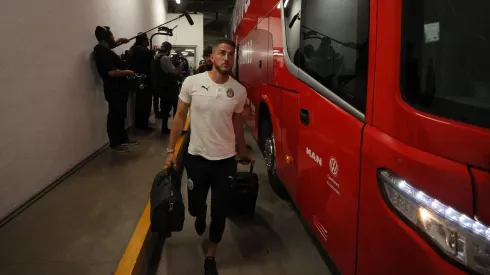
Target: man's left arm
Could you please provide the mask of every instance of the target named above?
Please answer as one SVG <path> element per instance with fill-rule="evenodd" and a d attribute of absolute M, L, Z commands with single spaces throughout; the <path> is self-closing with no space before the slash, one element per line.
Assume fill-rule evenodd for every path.
<path fill-rule="evenodd" d="M 244 122 L 243 115 L 244 106 L 246 102 L 246 92 L 239 100 L 238 104 L 235 110 L 232 118 L 233 122 L 238 153 L 240 157 L 241 158 L 250 159 L 249 153 L 246 145 L 244 133 L 243 122 Z"/>

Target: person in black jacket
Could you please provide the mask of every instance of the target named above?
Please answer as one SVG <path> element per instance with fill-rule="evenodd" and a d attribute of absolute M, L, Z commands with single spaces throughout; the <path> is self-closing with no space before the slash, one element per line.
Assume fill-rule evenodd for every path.
<path fill-rule="evenodd" d="M 152 78 L 153 88 L 156 94 L 160 95 L 162 101 L 161 112 L 163 116 L 162 119 L 162 128 L 161 130 L 162 134 L 169 134 L 170 130 L 168 127 L 168 116 L 173 106 L 173 114 L 175 117 L 177 106 L 179 89 L 178 91 L 178 82 L 182 76 L 182 70 L 180 66 L 174 66 L 170 57 L 172 46 L 169 42 L 164 42 L 152 61 Z"/>
<path fill-rule="evenodd" d="M 153 91 L 151 83 L 150 75 L 151 63 L 153 59 L 153 51 L 148 48 L 149 44 L 148 36 L 144 33 L 139 33 L 134 44 L 130 49 L 128 53 L 128 67 L 138 73 L 146 75 L 145 82 L 145 89 L 136 91 L 135 108 L 135 128 L 144 131 L 153 129 L 148 126 L 148 122 L 151 112 Z"/>
<path fill-rule="evenodd" d="M 127 78 L 136 74 L 132 71 L 127 69 L 121 57 L 111 50 L 119 43 L 129 41 L 124 38 L 116 40 L 108 27 L 96 26 L 95 35 L 99 43 L 94 48 L 94 57 L 96 66 L 99 74 L 103 81 L 104 94 L 109 106 L 109 110 L 107 118 L 107 130 L 111 148 L 116 151 L 121 152 L 125 152 L 129 151 L 123 146 L 137 145 L 137 142 L 129 140 L 125 127 L 125 121 L 127 109 L 127 103 L 129 94 L 128 89 Z"/>

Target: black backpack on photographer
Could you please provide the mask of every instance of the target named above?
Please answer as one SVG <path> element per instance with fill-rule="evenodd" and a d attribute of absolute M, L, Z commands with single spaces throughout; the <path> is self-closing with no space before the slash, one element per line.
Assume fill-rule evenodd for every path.
<path fill-rule="evenodd" d="M 185 209 L 180 189 L 178 188 L 179 184 L 178 185 L 179 178 L 175 174 L 174 168 L 170 167 L 158 173 L 155 178 L 151 189 L 150 198 L 150 207 L 151 205 L 150 220 L 151 224 L 150 228 L 152 232 L 162 233 L 170 237 L 170 232 L 180 232 L 183 228 L 185 217 Z"/>

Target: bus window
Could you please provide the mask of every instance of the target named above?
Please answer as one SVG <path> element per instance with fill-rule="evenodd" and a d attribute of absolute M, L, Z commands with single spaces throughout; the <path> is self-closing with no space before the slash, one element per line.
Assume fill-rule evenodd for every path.
<path fill-rule="evenodd" d="M 300 41 L 300 24 L 295 22 L 300 20 L 301 0 L 282 0 L 284 7 L 284 15 L 286 40 L 287 50 L 289 57 L 296 65 L 300 65 L 295 61 L 299 53 Z"/>
<path fill-rule="evenodd" d="M 365 114 L 366 104 L 368 60 L 369 16 L 369 0 L 347 0 L 343 1 L 331 0 L 304 0 L 301 13 L 300 29 L 301 33 L 301 57 L 299 61 L 300 68 L 305 72 L 359 111 Z"/>
<path fill-rule="evenodd" d="M 403 18 L 401 68 L 401 86 L 402 96 L 407 103 L 422 111 L 450 119 L 483 127 L 490 128 L 490 30 L 488 22 L 488 13 L 490 9 L 490 0 L 474 0 L 469 2 L 460 0 L 403 0 Z"/>

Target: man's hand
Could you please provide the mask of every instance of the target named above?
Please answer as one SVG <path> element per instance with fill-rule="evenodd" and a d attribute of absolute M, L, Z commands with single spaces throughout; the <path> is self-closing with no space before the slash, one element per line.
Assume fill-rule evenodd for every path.
<path fill-rule="evenodd" d="M 165 164 L 166 165 L 169 167 L 173 167 L 172 166 L 176 167 L 175 154 L 173 153 L 169 153 L 167 156 L 167 158 Z"/>
<path fill-rule="evenodd" d="M 239 153 L 239 163 L 244 165 L 248 165 L 250 163 L 254 162 L 254 160 L 253 158 L 249 153 L 247 149 L 245 152 Z"/>
<path fill-rule="evenodd" d="M 119 38 L 116 42 L 117 44 L 121 43 L 125 43 L 124 44 L 129 42 L 130 41 L 126 38 Z"/>
<path fill-rule="evenodd" d="M 128 76 L 135 76 L 136 74 L 134 71 L 130 70 L 129 70 L 124 71 L 126 72 Z"/>

